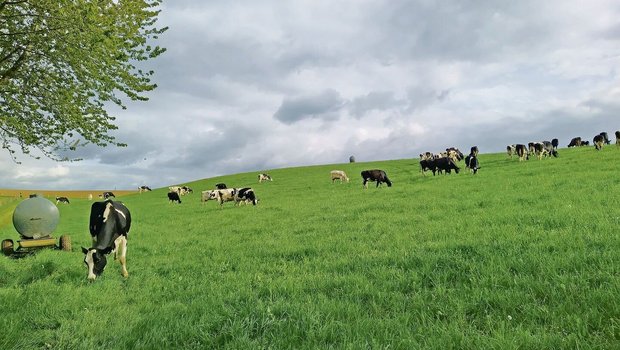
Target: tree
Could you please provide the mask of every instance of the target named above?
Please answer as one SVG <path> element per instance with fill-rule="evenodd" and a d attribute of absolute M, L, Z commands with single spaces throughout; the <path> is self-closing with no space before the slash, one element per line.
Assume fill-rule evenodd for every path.
<path fill-rule="evenodd" d="M 104 107 L 112 103 L 126 109 L 123 99 L 144 101 L 148 99 L 142 94 L 157 87 L 150 79 L 154 72 L 141 70 L 135 65 L 160 55 L 166 49 L 150 44 L 167 29 L 155 27 L 162 0 L 0 0 L 0 140 L 2 147 L 9 152 L 13 160 L 17 162 L 16 150 L 37 158 L 31 151 L 39 150 L 46 157 L 59 161 L 76 160 L 60 154 L 66 150 L 75 150 L 76 145 L 92 143 L 102 147 L 109 145 L 124 146 L 109 133 L 118 128 Z"/>

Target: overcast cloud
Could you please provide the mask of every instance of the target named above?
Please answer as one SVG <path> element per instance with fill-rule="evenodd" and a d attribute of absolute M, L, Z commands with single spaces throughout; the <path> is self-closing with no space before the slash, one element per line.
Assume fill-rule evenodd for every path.
<path fill-rule="evenodd" d="M 147 65 L 156 71 L 155 80 L 159 87 L 149 95 L 149 102 L 128 103 L 128 110 L 113 110 L 119 130 L 114 134 L 129 147 L 81 147 L 73 154 L 86 160 L 64 164 L 21 157 L 22 165 L 13 164 L 8 154 L 0 155 L 0 187 L 40 189 L 132 189 L 142 185 L 160 187 L 218 175 L 291 166 L 347 162 L 351 154 L 359 161 L 412 158 L 424 151 L 438 152 L 452 145 L 465 150 L 477 144 L 482 153 L 503 152 L 507 144 L 559 138 L 562 147 L 575 135 L 590 139 L 602 130 L 611 134 L 620 128 L 620 6 L 617 0 L 483 1 L 294 1 L 235 1 L 165 0 L 158 24 L 170 27 L 158 43 L 169 51 Z"/>

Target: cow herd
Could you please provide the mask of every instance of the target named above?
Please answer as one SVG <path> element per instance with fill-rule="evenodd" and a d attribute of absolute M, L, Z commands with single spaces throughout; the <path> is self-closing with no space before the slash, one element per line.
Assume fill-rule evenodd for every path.
<path fill-rule="evenodd" d="M 84 262 L 88 268 L 88 280 L 95 280 L 103 271 L 106 265 L 106 255 L 113 252 L 115 260 L 119 259 L 121 266 L 121 273 L 124 277 L 128 276 L 126 265 L 127 237 L 131 224 L 131 216 L 129 211 L 122 203 L 109 199 L 115 195 L 109 191 L 98 196 L 104 198 L 104 202 L 96 202 L 92 204 L 91 209 L 89 230 L 93 240 L 93 246 L 89 249 L 81 248 L 85 256 Z M 453 169 L 457 174 L 461 170 L 456 163 L 464 159 L 466 168 L 470 169 L 471 173 L 476 174 L 480 167 L 478 159 L 478 146 L 473 146 L 467 158 L 456 148 L 452 147 L 438 154 L 427 152 L 420 154 L 420 168 L 423 175 L 430 170 L 433 174 L 440 173 L 450 174 Z M 216 200 L 222 209 L 224 202 L 234 202 L 236 206 L 247 204 L 257 205 L 259 201 L 252 187 L 229 188 L 223 183 L 217 183 L 214 189 L 202 191 L 200 201 L 204 203 L 210 200 Z M 558 157 L 558 139 L 550 141 L 532 142 L 526 144 L 514 144 L 507 146 L 507 152 L 510 159 L 514 155 L 518 156 L 520 161 L 528 160 L 530 156 L 536 156 L 539 160 L 545 157 Z M 375 182 L 377 187 L 384 183 L 390 188 L 393 184 L 384 170 L 374 169 L 361 171 L 363 189 L 366 189 L 369 182 Z M 194 192 L 188 186 L 169 186 L 167 196 L 171 203 L 181 203 L 181 197 Z M 593 143 L 596 149 L 600 150 L 604 144 L 611 144 L 606 133 L 601 133 L 593 138 Z M 349 182 L 349 178 L 343 170 L 331 170 L 330 175 L 331 181 Z M 571 140 L 568 147 L 588 146 L 588 142 L 576 137 Z M 262 173 L 258 175 L 258 182 L 273 181 L 270 175 Z M 70 203 L 67 197 L 56 197 L 57 203 Z M 615 131 L 616 145 L 620 146 L 620 131 Z M 151 191 L 148 186 L 141 186 L 138 192 Z"/>
<path fill-rule="evenodd" d="M 429 152 L 422 153 L 419 158 L 420 170 L 424 176 L 426 171 L 432 171 L 433 175 L 440 173 L 452 174 L 451 173 L 453 169 L 458 174 L 460 170 L 457 164 L 460 160 L 465 160 L 465 166 L 475 175 L 481 167 L 478 160 L 479 148 L 476 146 L 471 147 L 469 155 L 465 157 L 461 151 L 457 148 L 451 147 L 446 149 L 446 151 L 436 154 Z"/>
<path fill-rule="evenodd" d="M 539 160 L 545 157 L 558 157 L 558 152 L 557 150 L 559 143 L 558 139 L 554 139 L 550 143 L 549 141 L 533 142 L 529 142 L 527 146 L 523 144 L 513 144 L 507 146 L 507 153 L 510 158 L 514 155 L 518 156 L 520 161 L 529 160 L 530 156 L 534 156 Z M 593 137 L 592 142 L 596 150 L 601 150 L 604 145 L 609 145 L 611 142 L 608 136 L 607 132 L 601 132 Z M 573 137 L 567 146 L 567 148 L 589 146 L 590 142 L 579 137 Z M 616 141 L 616 145 L 620 147 L 620 131 L 615 131 Z"/>

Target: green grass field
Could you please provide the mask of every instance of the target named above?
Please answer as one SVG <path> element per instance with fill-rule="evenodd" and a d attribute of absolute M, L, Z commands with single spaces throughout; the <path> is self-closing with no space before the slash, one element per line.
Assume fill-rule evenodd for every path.
<path fill-rule="evenodd" d="M 219 348 L 244 349 L 270 348 L 279 349 L 375 348 L 420 349 L 620 349 L 620 149 L 612 145 L 597 153 L 592 147 L 560 150 L 560 158 L 519 162 L 502 154 L 481 154 L 481 172 L 422 177 L 416 159 L 279 169 L 269 171 L 275 181 L 257 184 L 256 172 L 206 179 L 187 184 L 196 191 L 177 205 L 168 203 L 165 189 L 122 197 L 134 217 L 128 245 L 128 280 L 120 276 L 120 266 L 110 258 L 104 275 L 89 284 L 80 246 L 90 247 L 88 228 L 90 201 L 78 199 L 59 207 L 62 219 L 54 236 L 71 235 L 74 251 L 44 250 L 23 259 L 0 258 L 0 349 L 196 349 Z M 219 181 L 231 187 L 252 186 L 261 200 L 257 207 L 226 204 L 221 211 L 215 202 L 200 203 L 200 190 L 210 189 Z M 361 189 L 361 169 L 383 168 L 395 185 Z M 350 184 L 330 183 L 329 170 L 344 169 L 352 179 Z M 0 238 L 19 238 L 9 222 L 1 221 Z"/>

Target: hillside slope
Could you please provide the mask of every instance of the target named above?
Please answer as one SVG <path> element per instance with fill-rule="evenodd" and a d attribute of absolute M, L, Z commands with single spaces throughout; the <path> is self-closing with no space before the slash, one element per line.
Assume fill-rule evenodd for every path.
<path fill-rule="evenodd" d="M 200 180 L 187 184 L 195 190 L 180 205 L 168 203 L 165 189 L 122 197 L 133 217 L 127 262 L 130 278 L 122 279 L 119 266 L 110 256 L 105 273 L 95 283 L 88 283 L 79 246 L 91 246 L 88 231 L 89 200 L 78 200 L 60 207 L 61 221 L 56 235 L 70 234 L 74 242 L 73 253 L 46 250 L 20 260 L 0 258 L 0 296 L 4 302 L 0 348 L 80 348 L 93 347 L 118 348 L 388 348 L 614 348 L 620 340 L 620 239 L 617 228 L 620 223 L 620 148 L 606 147 L 599 153 L 590 148 L 561 149 L 559 158 L 519 162 L 502 154 L 481 154 L 479 174 L 421 175 L 416 159 L 363 163 L 353 163 L 271 170 L 274 182 L 257 183 L 257 173 L 245 173 Z M 252 186 L 261 200 L 257 207 L 200 203 L 200 190 L 210 189 L 220 181 L 231 187 Z M 383 168 L 395 185 L 362 190 L 360 170 Z M 348 184 L 330 183 L 329 170 L 346 170 L 352 181 Z M 0 237 L 18 239 L 11 226 L 0 227 Z"/>

